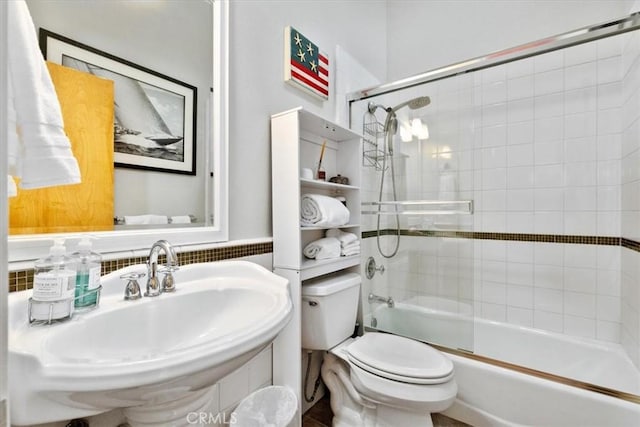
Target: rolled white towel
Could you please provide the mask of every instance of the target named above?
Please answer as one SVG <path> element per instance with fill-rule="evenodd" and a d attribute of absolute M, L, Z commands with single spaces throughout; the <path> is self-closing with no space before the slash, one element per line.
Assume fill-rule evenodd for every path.
<path fill-rule="evenodd" d="M 301 199 L 301 225 L 306 226 L 339 226 L 349 223 L 350 214 L 349 210 L 338 200 L 332 197 L 316 194 L 304 194 Z"/>
<path fill-rule="evenodd" d="M 321 259 L 338 258 L 341 254 L 340 242 L 335 238 L 330 237 L 328 238 L 323 238 L 312 242 L 305 246 L 303 253 L 305 257 L 312 259 L 321 260 Z"/>
<path fill-rule="evenodd" d="M 334 237 L 338 239 L 343 247 L 354 242 L 358 241 L 357 235 L 353 233 L 345 232 L 339 229 L 330 229 L 325 232 L 326 237 Z"/>
<path fill-rule="evenodd" d="M 163 215 L 145 214 L 147 215 L 137 215 L 129 216 L 125 215 L 124 218 L 125 224 L 130 225 L 138 225 L 161 224 L 168 224 L 168 217 Z"/>

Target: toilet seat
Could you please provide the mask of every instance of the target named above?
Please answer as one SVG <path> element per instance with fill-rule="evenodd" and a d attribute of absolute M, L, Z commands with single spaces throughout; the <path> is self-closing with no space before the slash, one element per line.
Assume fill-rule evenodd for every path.
<path fill-rule="evenodd" d="M 453 363 L 438 351 L 426 344 L 406 338 L 389 334 L 371 332 L 364 335 L 345 348 L 350 363 L 367 372 L 390 380 L 419 385 L 441 384 L 453 379 Z"/>

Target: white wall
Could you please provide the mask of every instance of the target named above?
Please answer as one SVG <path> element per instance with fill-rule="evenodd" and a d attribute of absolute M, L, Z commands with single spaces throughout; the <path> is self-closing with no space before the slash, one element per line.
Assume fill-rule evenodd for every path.
<path fill-rule="evenodd" d="M 514 1 L 492 0 L 462 0 L 456 1 L 438 0 L 422 1 L 400 0 L 389 0 L 387 12 L 388 46 L 388 78 L 392 81 L 428 70 L 558 34 L 589 25 L 628 15 L 632 0 L 524 0 Z"/>
<path fill-rule="evenodd" d="M 230 239 L 271 236 L 271 185 L 269 116 L 300 105 L 329 119 L 335 117 L 334 92 L 330 93 L 330 101 L 322 102 L 283 82 L 283 32 L 285 26 L 291 25 L 308 37 L 330 56 L 330 63 L 335 57 L 335 48 L 338 44 L 383 82 L 385 80 L 386 8 L 384 2 L 306 1 L 233 1 L 230 6 L 230 132 L 229 145 L 230 167 L 229 197 L 230 201 Z M 330 83 L 334 83 L 334 65 L 330 65 Z"/>

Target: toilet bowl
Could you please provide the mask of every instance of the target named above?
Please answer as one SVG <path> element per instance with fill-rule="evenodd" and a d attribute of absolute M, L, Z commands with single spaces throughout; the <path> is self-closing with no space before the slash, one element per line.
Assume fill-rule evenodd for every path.
<path fill-rule="evenodd" d="M 432 426 L 430 413 L 443 411 L 453 403 L 457 392 L 452 362 L 441 353 L 428 345 L 408 338 L 377 332 L 370 332 L 356 338 L 349 337 L 356 319 L 360 280 L 358 275 L 351 273 L 326 277 L 306 282 L 302 288 L 302 334 L 303 348 L 327 351 L 321 370 L 322 378 L 331 393 L 331 406 L 334 414 L 333 427 L 409 427 Z"/>

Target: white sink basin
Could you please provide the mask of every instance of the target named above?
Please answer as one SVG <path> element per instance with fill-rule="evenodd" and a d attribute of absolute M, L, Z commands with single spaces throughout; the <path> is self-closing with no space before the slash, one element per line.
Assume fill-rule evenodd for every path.
<path fill-rule="evenodd" d="M 292 307 L 287 280 L 278 276 L 255 264 L 241 260 L 187 265 L 174 273 L 177 291 L 134 301 L 123 300 L 125 282 L 118 277 L 127 272 L 146 271 L 146 266 L 138 265 L 119 270 L 102 278 L 103 289 L 99 308 L 87 313 L 77 314 L 69 321 L 51 325 L 30 326 L 27 321 L 27 301 L 32 291 L 13 293 L 9 296 L 9 382 L 12 425 L 24 425 L 58 421 L 97 414 L 116 408 L 166 406 L 167 402 L 190 401 L 191 395 L 201 399 L 207 388 L 245 363 L 273 340 L 290 319 Z M 139 283 L 143 291 L 146 281 L 144 277 Z"/>

